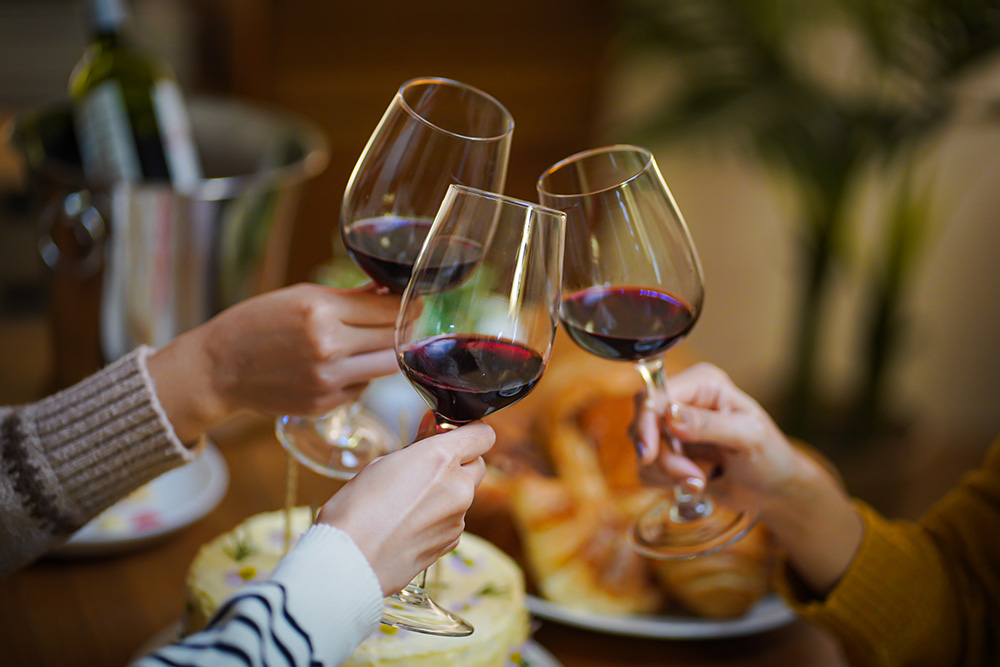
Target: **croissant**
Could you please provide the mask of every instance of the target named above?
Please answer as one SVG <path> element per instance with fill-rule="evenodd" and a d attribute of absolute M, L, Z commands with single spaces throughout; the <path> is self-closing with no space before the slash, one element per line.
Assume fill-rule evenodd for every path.
<path fill-rule="evenodd" d="M 655 574 L 672 599 L 687 610 L 699 616 L 709 618 L 727 618 L 744 615 L 767 591 L 772 561 L 770 540 L 763 526 L 758 524 L 742 538 L 722 551 L 685 560 L 659 561 L 651 563 Z"/>
<path fill-rule="evenodd" d="M 565 605 L 602 613 L 618 614 L 650 612 L 660 608 L 664 599 L 663 594 L 651 579 L 644 559 L 633 551 L 620 537 L 629 519 L 610 505 L 602 507 L 595 502 L 583 502 L 565 482 L 535 474 L 523 474 L 513 483 L 511 510 L 520 529 L 521 542 L 533 580 L 545 598 Z"/>
<path fill-rule="evenodd" d="M 538 421 L 538 440 L 546 443 L 556 477 L 547 477 L 528 471 L 515 475 L 512 480 L 511 510 L 519 529 L 523 549 L 535 583 L 546 598 L 567 605 L 604 613 L 637 613 L 654 611 L 663 605 L 664 595 L 652 578 L 644 558 L 635 553 L 621 537 L 631 521 L 631 515 L 619 506 L 621 498 L 641 491 L 634 476 L 636 465 L 634 451 L 621 462 L 611 459 L 609 464 L 621 470 L 612 487 L 602 468 L 603 457 L 591 443 L 579 420 L 579 406 L 593 403 L 597 397 L 613 390 L 628 401 L 636 390 L 634 372 L 605 376 L 602 383 L 574 382 L 550 402 L 551 418 Z"/>

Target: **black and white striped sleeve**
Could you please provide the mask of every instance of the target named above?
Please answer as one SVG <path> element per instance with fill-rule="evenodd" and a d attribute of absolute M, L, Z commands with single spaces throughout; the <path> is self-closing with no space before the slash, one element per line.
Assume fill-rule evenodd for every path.
<path fill-rule="evenodd" d="M 138 661 L 137 667 L 211 666 L 230 667 L 306 667 L 340 664 L 350 656 L 361 641 L 377 627 L 382 601 L 381 588 L 374 572 L 350 537 L 338 529 L 323 525 L 313 526 L 280 564 L 270 581 L 252 585 L 241 590 L 220 607 L 206 628 L 175 643 L 161 648 Z"/>
<path fill-rule="evenodd" d="M 307 666 L 319 664 L 310 637 L 301 626 L 289 613 L 286 590 L 280 583 L 265 582 L 247 588 L 228 600 L 205 629 L 179 642 L 162 648 L 139 662 L 142 666 L 164 665 L 171 666 L 212 664 L 221 666 L 252 667 L 267 665 Z"/>

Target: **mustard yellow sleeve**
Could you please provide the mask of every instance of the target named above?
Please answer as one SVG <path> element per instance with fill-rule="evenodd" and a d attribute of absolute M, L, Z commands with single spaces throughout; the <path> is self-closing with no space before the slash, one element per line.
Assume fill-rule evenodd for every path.
<path fill-rule="evenodd" d="M 865 535 L 853 562 L 834 589 L 823 601 L 811 598 L 788 567 L 782 567 L 777 587 L 802 617 L 831 631 L 839 640 L 852 664 L 885 666 L 906 665 L 1000 665 L 1000 569 L 1000 441 L 995 442 L 983 467 L 965 476 L 960 485 L 934 505 L 918 522 L 889 521 L 860 501 L 855 504 L 864 521 Z"/>

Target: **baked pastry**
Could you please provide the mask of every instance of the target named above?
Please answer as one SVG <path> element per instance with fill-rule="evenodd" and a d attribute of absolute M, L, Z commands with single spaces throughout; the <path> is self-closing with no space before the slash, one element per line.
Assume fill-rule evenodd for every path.
<path fill-rule="evenodd" d="M 551 419 L 538 420 L 538 440 L 545 443 L 555 476 L 545 477 L 529 470 L 516 473 L 511 480 L 511 510 L 519 529 L 527 565 L 540 592 L 546 598 L 565 605 L 603 613 L 639 613 L 655 611 L 663 605 L 663 594 L 651 577 L 645 560 L 631 549 L 621 537 L 633 518 L 629 509 L 644 492 L 637 483 L 635 454 L 631 446 L 610 456 L 603 454 L 584 430 L 579 407 L 592 404 L 597 397 L 617 396 L 629 405 L 636 389 L 634 372 L 604 375 L 600 382 L 575 382 L 565 385 L 565 391 L 551 397 Z M 619 415 L 608 412 L 603 420 L 591 416 L 591 421 L 617 424 Z"/>
<path fill-rule="evenodd" d="M 662 586 L 671 599 L 687 611 L 704 618 L 729 618 L 744 615 L 767 591 L 773 557 L 769 538 L 763 526 L 758 524 L 739 540 L 721 551 L 685 560 L 651 561 L 651 566 Z"/>
<path fill-rule="evenodd" d="M 438 637 L 394 628 L 383 625 L 361 644 L 345 665 L 355 667 L 369 666 L 390 667 L 449 666 L 498 667 L 521 664 L 521 651 L 528 636 L 528 615 L 524 602 L 524 573 L 513 560 L 484 539 L 466 532 L 456 550 L 445 556 L 427 574 L 435 601 L 465 617 L 476 629 L 471 636 L 460 638 Z M 283 510 L 253 516 L 232 530 L 203 545 L 190 566 L 187 577 L 187 607 L 184 622 L 185 632 L 193 632 L 204 626 L 221 603 L 248 582 L 266 579 L 274 569 L 284 552 L 286 522 Z M 297 507 L 291 513 L 291 535 L 295 538 L 305 532 L 310 522 L 309 508 Z"/>
<path fill-rule="evenodd" d="M 602 505 L 597 502 L 581 502 L 570 486 L 559 480 L 529 474 L 520 476 L 514 483 L 512 510 L 521 531 L 522 548 L 534 582 L 543 597 L 566 606 L 612 614 L 652 612 L 662 606 L 663 594 L 651 579 L 644 559 L 633 551 L 620 537 L 629 518 L 612 505 Z"/>

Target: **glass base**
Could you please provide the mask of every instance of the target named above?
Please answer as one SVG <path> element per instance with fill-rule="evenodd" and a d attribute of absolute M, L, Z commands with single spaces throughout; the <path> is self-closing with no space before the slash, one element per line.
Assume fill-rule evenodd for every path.
<path fill-rule="evenodd" d="M 396 434 L 380 420 L 360 404 L 340 407 L 322 417 L 312 418 L 286 415 L 277 418 L 275 430 L 279 441 L 300 463 L 324 476 L 340 479 L 349 479 L 373 459 L 399 449 L 402 445 Z"/>
<path fill-rule="evenodd" d="M 689 559 L 718 551 L 732 544 L 744 536 L 757 522 L 757 514 L 735 511 L 713 502 L 709 496 L 703 496 L 698 507 L 679 505 L 672 499 L 662 499 L 640 514 L 632 528 L 627 534 L 627 539 L 634 550 L 646 557 L 663 560 Z"/>
<path fill-rule="evenodd" d="M 440 636 L 461 637 L 471 635 L 474 630 L 473 626 L 463 619 L 438 605 L 428 596 L 424 590 L 411 585 L 399 592 L 386 598 L 384 602 L 381 623 L 411 631 Z"/>

